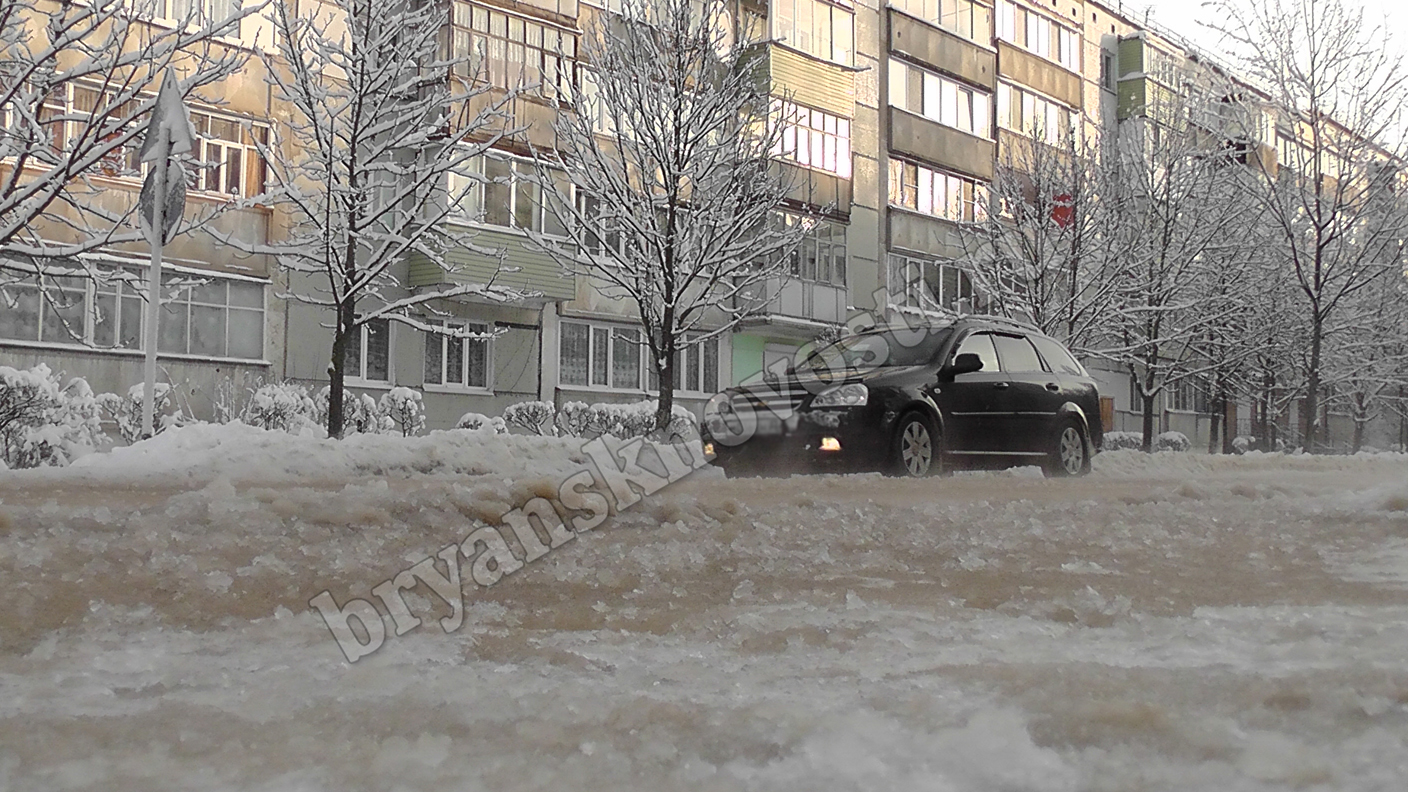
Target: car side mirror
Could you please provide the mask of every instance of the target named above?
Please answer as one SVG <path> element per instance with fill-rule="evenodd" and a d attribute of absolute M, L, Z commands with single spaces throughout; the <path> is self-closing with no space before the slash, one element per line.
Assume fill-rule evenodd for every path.
<path fill-rule="evenodd" d="M 951 381 L 958 375 L 980 371 L 983 367 L 983 360 L 975 353 L 964 353 L 958 355 L 952 363 L 939 370 L 939 377 L 941 381 Z"/>

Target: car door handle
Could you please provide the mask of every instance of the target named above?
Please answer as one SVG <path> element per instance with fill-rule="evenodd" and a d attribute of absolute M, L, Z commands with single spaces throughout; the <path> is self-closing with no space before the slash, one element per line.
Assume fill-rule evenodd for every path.
<path fill-rule="evenodd" d="M 1010 383 L 1003 381 L 993 383 L 993 387 L 996 389 L 1003 390 L 1010 388 Z"/>
<path fill-rule="evenodd" d="M 1059 392 L 1060 388 L 1059 384 L 1055 383 L 1047 383 L 1045 386 L 1048 391 L 1055 392 Z"/>

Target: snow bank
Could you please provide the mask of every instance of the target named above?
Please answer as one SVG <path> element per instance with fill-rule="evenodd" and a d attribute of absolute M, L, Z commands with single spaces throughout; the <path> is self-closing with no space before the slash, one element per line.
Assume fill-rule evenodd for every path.
<path fill-rule="evenodd" d="M 87 455 L 66 469 L 35 472 L 53 477 L 124 481 L 152 479 L 198 482 L 223 477 L 238 481 L 316 480 L 354 476 L 439 473 L 521 475 L 545 475 L 573 470 L 585 460 L 579 439 L 501 435 L 463 430 L 434 431 L 424 436 L 354 434 L 340 441 L 266 430 L 236 422 L 228 424 L 200 424 L 172 429 L 153 438 L 104 453 Z"/>

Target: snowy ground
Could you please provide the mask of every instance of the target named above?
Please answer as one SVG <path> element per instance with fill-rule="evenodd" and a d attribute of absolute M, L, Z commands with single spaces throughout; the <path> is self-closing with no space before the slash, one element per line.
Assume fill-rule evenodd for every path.
<path fill-rule="evenodd" d="M 250 432 L 233 444 L 214 445 L 198 433 L 56 471 L 0 475 L 0 789 L 9 790 L 975 790 L 1400 790 L 1408 771 L 1408 457 L 1337 458 L 1103 454 L 1089 479 L 1051 482 L 1024 470 L 915 482 L 865 476 L 726 481 L 705 472 L 615 517 L 488 590 L 467 586 L 465 626 L 446 635 L 431 618 L 448 612 L 422 587 L 407 598 L 426 623 L 350 666 L 307 601 L 321 590 L 353 597 L 555 483 L 583 460 L 568 442 L 451 434 L 339 447 Z"/>

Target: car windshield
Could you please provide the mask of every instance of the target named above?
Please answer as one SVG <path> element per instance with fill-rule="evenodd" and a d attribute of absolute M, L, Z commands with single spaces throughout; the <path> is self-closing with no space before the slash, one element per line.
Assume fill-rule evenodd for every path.
<path fill-rule="evenodd" d="M 938 352 L 951 333 L 951 328 L 914 328 L 900 327 L 869 331 L 845 337 L 812 353 L 802 363 L 798 370 L 810 372 L 839 371 L 852 372 L 886 366 L 924 365 L 933 362 Z"/>

